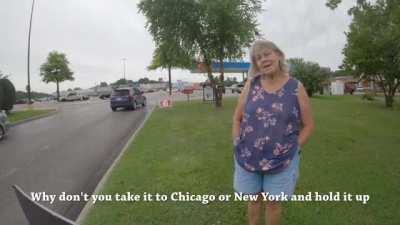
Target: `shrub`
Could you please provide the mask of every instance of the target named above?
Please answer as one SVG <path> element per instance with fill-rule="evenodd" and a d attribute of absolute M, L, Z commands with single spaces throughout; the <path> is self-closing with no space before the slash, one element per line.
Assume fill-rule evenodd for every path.
<path fill-rule="evenodd" d="M 12 109 L 16 99 L 16 93 L 15 88 L 11 81 L 6 78 L 2 78 L 1 80 L 0 78 L 0 95 L 2 95 L 2 97 L 0 97 L 0 110 L 4 110 L 9 111 Z"/>

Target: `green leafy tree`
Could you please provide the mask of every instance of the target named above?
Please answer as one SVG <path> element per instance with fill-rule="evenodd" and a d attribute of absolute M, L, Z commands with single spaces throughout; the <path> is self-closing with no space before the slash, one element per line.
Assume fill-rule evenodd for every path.
<path fill-rule="evenodd" d="M 54 82 L 56 83 L 57 89 L 57 101 L 59 101 L 60 97 L 59 85 L 61 82 L 69 80 L 72 81 L 74 80 L 73 73 L 70 69 L 69 66 L 69 62 L 66 57 L 66 55 L 62 53 L 58 53 L 57 51 L 53 51 L 51 52 L 50 52 L 45 63 L 41 65 L 40 70 L 40 74 L 42 78 L 43 81 L 47 83 Z"/>
<path fill-rule="evenodd" d="M 338 6 L 341 2 L 341 0 L 329 0 L 326 2 L 326 6 L 332 9 L 334 9 L 338 7 Z"/>
<path fill-rule="evenodd" d="M 330 70 L 326 68 L 321 68 L 318 63 L 313 62 L 305 61 L 301 58 L 293 58 L 288 60 L 290 67 L 290 73 L 299 80 L 301 81 L 305 88 L 307 93 L 310 97 L 317 92 L 321 92 L 322 88 L 323 82 L 327 80 L 330 74 Z"/>
<path fill-rule="evenodd" d="M 16 97 L 16 93 L 15 88 L 11 81 L 9 80 L 7 76 L 4 76 L 0 71 L 0 110 L 4 110 L 8 112 L 12 110 L 13 106 L 15 103 Z"/>
<path fill-rule="evenodd" d="M 343 51 L 344 57 L 343 66 L 347 71 L 351 71 L 358 75 L 361 79 L 373 80 L 378 81 L 382 88 L 385 96 L 385 103 L 386 107 L 393 107 L 395 93 L 400 84 L 400 0 L 379 0 L 373 1 L 358 0 L 356 5 L 349 10 L 349 14 L 353 16 L 353 20 L 350 26 L 350 30 L 346 33 L 347 39 L 347 43 Z M 335 7 L 341 2 L 339 0 Z"/>
<path fill-rule="evenodd" d="M 172 95 L 171 68 L 190 68 L 192 64 L 192 60 L 188 53 L 184 52 L 183 49 L 176 45 L 176 41 L 171 37 L 171 39 L 163 40 L 161 44 L 160 42 L 153 53 L 153 58 L 151 64 L 148 68 L 149 70 L 153 70 L 161 68 L 166 70 L 167 68 L 168 72 L 169 94 Z"/>
<path fill-rule="evenodd" d="M 5 99 L 5 94 L 4 90 L 2 86 L 0 86 L 0 110 L 2 109 Z M 5 78 L 5 77 L 1 71 L 0 72 L 0 80 L 4 78 Z"/>
<path fill-rule="evenodd" d="M 214 88 L 220 85 L 223 86 L 224 74 L 223 62 L 221 63 L 220 74 L 219 78 L 214 77 L 212 73 L 212 63 L 217 61 L 221 62 L 225 59 L 236 59 L 243 56 L 243 48 L 249 45 L 254 39 L 257 29 L 257 25 L 256 18 L 261 9 L 262 0 L 199 0 L 195 1 L 189 0 L 142 0 L 138 6 L 140 10 L 147 18 L 147 27 L 158 47 L 166 40 L 173 40 L 174 44 L 168 45 L 184 53 L 191 58 L 195 57 L 205 65 L 208 76 Z M 222 95 L 221 88 L 217 90 L 216 106 L 221 106 L 222 102 Z M 164 51 L 162 47 L 159 51 Z"/>
<path fill-rule="evenodd" d="M 150 83 L 150 79 L 146 77 L 144 78 L 140 78 L 138 81 L 139 84 L 146 84 Z"/>
<path fill-rule="evenodd" d="M 135 86 L 135 82 L 134 82 L 131 80 L 127 80 L 123 78 L 120 79 L 115 82 L 111 84 L 112 87 L 117 88 L 121 86 Z"/>
<path fill-rule="evenodd" d="M 107 87 L 108 86 L 107 82 L 100 82 L 100 87 Z"/>

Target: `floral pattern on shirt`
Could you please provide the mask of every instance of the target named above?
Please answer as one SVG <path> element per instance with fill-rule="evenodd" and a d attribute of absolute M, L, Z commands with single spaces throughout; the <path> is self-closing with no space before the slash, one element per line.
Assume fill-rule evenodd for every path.
<path fill-rule="evenodd" d="M 299 109 L 298 111 L 297 107 L 293 106 L 293 110 L 292 111 L 293 115 L 297 118 L 299 117 Z"/>
<path fill-rule="evenodd" d="M 250 125 L 249 125 L 245 126 L 246 127 L 242 130 L 241 134 L 243 139 L 246 135 L 247 134 L 248 134 L 254 131 L 254 128 Z"/>
<path fill-rule="evenodd" d="M 276 92 L 276 95 L 280 98 L 285 95 L 285 89 L 283 88 L 279 90 Z"/>
<path fill-rule="evenodd" d="M 268 160 L 264 158 L 259 162 L 259 166 L 261 167 L 261 170 L 266 171 L 267 171 L 272 168 L 272 160 Z"/>
<path fill-rule="evenodd" d="M 286 128 L 285 132 L 287 135 L 292 133 L 293 131 L 293 125 L 290 123 L 289 123 Z"/>
<path fill-rule="evenodd" d="M 245 123 L 247 123 L 249 118 L 250 118 L 250 115 L 246 113 L 244 113 L 242 118 L 242 122 Z"/>
<path fill-rule="evenodd" d="M 291 144 L 283 144 L 283 145 L 279 143 L 277 143 L 276 142 L 275 147 L 273 151 L 273 154 L 276 156 L 282 155 L 288 153 L 288 152 L 292 146 Z"/>
<path fill-rule="evenodd" d="M 255 102 L 258 100 L 262 100 L 264 99 L 263 92 L 263 88 L 257 85 L 255 86 L 254 87 L 254 88 L 252 92 L 252 101 Z"/>
<path fill-rule="evenodd" d="M 259 150 L 263 150 L 265 144 L 269 142 L 270 138 L 271 137 L 265 136 L 267 137 L 257 138 L 254 143 L 254 147 Z"/>
<path fill-rule="evenodd" d="M 268 112 L 268 111 L 263 109 L 259 107 L 256 111 L 256 115 L 255 115 L 258 120 L 262 120 L 263 122 L 263 126 L 266 128 L 271 126 L 275 126 L 277 121 L 277 119 L 275 118 L 273 113 Z"/>
<path fill-rule="evenodd" d="M 292 94 L 297 96 L 299 92 L 299 90 L 298 86 L 293 90 Z"/>
<path fill-rule="evenodd" d="M 254 171 L 257 169 L 255 167 L 247 163 L 244 163 L 244 167 L 248 170 L 250 171 Z"/>
<path fill-rule="evenodd" d="M 273 111 L 278 112 L 282 112 L 283 110 L 283 103 L 273 103 L 271 107 Z"/>
<path fill-rule="evenodd" d="M 246 146 L 245 148 L 241 149 L 241 157 L 246 158 L 252 157 L 251 156 L 252 154 Z"/>

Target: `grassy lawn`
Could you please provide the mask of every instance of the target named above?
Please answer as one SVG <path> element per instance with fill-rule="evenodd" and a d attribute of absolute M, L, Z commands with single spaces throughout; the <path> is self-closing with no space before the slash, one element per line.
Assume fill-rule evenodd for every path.
<path fill-rule="evenodd" d="M 12 112 L 8 117 L 8 118 L 11 123 L 15 123 L 21 121 L 31 118 L 47 114 L 55 111 L 53 110 L 24 110 L 20 111 Z"/>
<path fill-rule="evenodd" d="M 300 177 L 295 194 L 338 192 L 346 192 L 354 194 L 369 194 L 371 199 L 364 205 L 359 202 L 284 202 L 284 217 L 282 224 L 310 225 L 379 224 L 398 224 L 400 217 L 398 210 L 400 203 L 400 109 L 390 110 L 384 108 L 382 102 L 368 102 L 353 96 L 316 97 L 311 100 L 317 127 L 311 140 L 303 149 L 301 157 L 301 168 Z M 231 137 L 231 120 L 236 99 L 225 99 L 223 109 L 215 109 L 212 105 L 199 102 L 187 103 L 176 103 L 172 109 L 159 109 L 154 112 L 118 165 L 102 191 L 102 195 L 128 192 L 142 194 L 143 192 L 168 194 L 179 191 L 195 194 L 232 194 L 233 163 Z M 152 224 L 173 225 L 219 225 L 246 225 L 246 202 L 215 202 L 205 205 L 198 202 L 119 202 L 110 202 L 97 202 L 85 222 L 90 225 L 148 225 Z"/>

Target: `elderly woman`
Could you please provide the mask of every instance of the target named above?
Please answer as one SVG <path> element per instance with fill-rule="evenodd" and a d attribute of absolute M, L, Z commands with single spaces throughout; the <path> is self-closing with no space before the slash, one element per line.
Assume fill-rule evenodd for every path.
<path fill-rule="evenodd" d="M 297 80 L 289 75 L 284 53 L 272 42 L 264 40 L 257 40 L 250 49 L 251 65 L 249 77 L 239 98 L 233 118 L 233 135 L 235 150 L 235 160 L 234 187 L 235 191 L 245 194 L 259 194 L 257 201 L 248 202 L 248 217 L 250 225 L 255 225 L 259 220 L 263 203 L 262 193 L 274 196 L 284 195 L 288 198 L 293 194 L 299 173 L 300 149 L 307 141 L 313 131 L 314 125 L 308 96 L 302 84 Z M 266 225 L 279 225 L 282 210 L 280 202 L 283 198 L 265 202 L 266 218 Z"/>

